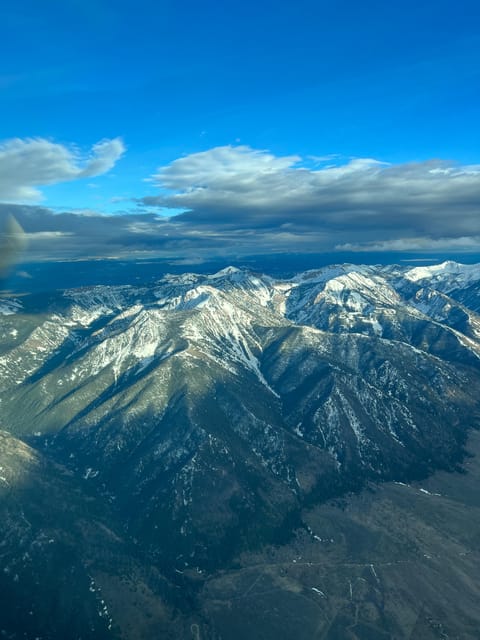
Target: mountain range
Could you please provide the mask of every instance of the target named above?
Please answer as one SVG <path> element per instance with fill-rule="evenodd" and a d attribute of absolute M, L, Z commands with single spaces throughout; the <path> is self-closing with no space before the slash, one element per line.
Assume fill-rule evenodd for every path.
<path fill-rule="evenodd" d="M 400 597 L 395 610 L 393 587 L 385 588 L 376 566 L 426 561 L 418 546 L 428 528 L 446 526 L 437 512 L 404 514 L 419 498 L 444 499 L 421 486 L 407 502 L 406 493 L 435 478 L 470 495 L 476 466 L 470 457 L 480 413 L 480 266 L 448 262 L 427 267 L 336 265 L 282 279 L 230 266 L 214 274 L 166 275 L 149 284 L 104 285 L 0 297 L 0 492 L 2 496 L 0 596 L 8 605 L 0 615 L 0 638 L 244 638 L 292 638 L 301 612 L 308 638 L 473 638 L 480 621 L 474 606 L 462 609 L 479 595 L 473 572 L 478 569 L 479 529 L 465 536 L 466 508 L 472 521 L 479 524 L 476 497 L 448 508 L 455 513 L 456 534 L 433 536 L 438 557 L 465 553 L 462 577 L 451 563 L 436 572 L 446 584 L 455 576 L 462 584 L 451 612 L 428 589 L 421 607 L 416 598 Z M 249 595 L 270 598 L 254 627 L 248 627 L 244 609 L 252 606 Z M 299 571 L 300 564 L 323 570 L 321 587 Z M 411 569 L 399 578 L 399 591 L 411 578 Z M 284 609 L 273 606 L 277 596 Z"/>

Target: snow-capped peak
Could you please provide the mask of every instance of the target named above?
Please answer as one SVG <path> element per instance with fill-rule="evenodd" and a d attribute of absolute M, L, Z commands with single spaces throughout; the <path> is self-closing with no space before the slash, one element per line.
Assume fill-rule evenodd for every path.
<path fill-rule="evenodd" d="M 229 266 L 225 268 L 209 276 L 208 275 L 208 279 L 213 280 L 219 279 L 228 276 L 244 273 L 242 270 L 236 267 L 232 266 Z"/>
<path fill-rule="evenodd" d="M 405 273 L 406 278 L 414 282 L 429 279 L 445 279 L 452 277 L 456 280 L 460 279 L 466 283 L 470 281 L 480 279 L 480 264 L 475 264 L 471 265 L 463 264 L 452 261 L 446 261 L 440 264 L 413 268 Z"/>

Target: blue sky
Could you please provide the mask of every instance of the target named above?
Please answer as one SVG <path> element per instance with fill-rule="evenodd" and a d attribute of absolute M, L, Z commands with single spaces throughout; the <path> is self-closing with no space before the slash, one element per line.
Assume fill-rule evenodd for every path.
<path fill-rule="evenodd" d="M 82 238 L 85 247 L 91 238 L 92 255 L 102 251 L 96 216 L 116 214 L 123 239 L 115 243 L 115 252 L 148 233 L 148 240 L 135 247 L 139 252 L 166 251 L 164 238 L 175 234 L 178 243 L 169 251 L 215 251 L 215 246 L 239 246 L 233 231 L 246 238 L 244 252 L 351 248 L 360 252 L 408 249 L 418 251 L 480 251 L 480 229 L 476 225 L 476 207 L 479 200 L 480 5 L 469 1 L 405 2 L 341 1 L 169 1 L 6 0 L 2 5 L 0 94 L 0 202 L 31 207 L 22 217 L 35 247 L 57 230 L 56 242 L 76 236 L 78 219 L 69 232 L 60 218 L 66 211 L 89 216 L 91 225 Z M 167 215 L 176 227 L 167 229 L 160 218 Z M 350 193 L 349 202 L 341 204 L 343 194 Z M 466 222 L 454 229 L 459 216 Z M 155 233 L 161 240 L 152 249 Z M 298 189 L 297 202 L 289 198 Z M 208 237 L 208 249 L 199 246 Z"/>

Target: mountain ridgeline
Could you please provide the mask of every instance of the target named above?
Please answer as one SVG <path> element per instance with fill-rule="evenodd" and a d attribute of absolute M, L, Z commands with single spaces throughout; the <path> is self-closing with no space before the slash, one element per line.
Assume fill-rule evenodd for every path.
<path fill-rule="evenodd" d="M 193 599 L 203 576 L 238 565 L 240 554 L 290 542 L 299 530 L 310 531 L 303 514 L 310 508 L 360 490 L 370 482 L 408 482 L 424 478 L 436 470 L 455 470 L 463 463 L 468 430 L 480 424 L 480 267 L 446 263 L 432 267 L 407 268 L 342 265 L 310 271 L 282 280 L 230 267 L 212 275 L 167 275 L 152 285 L 99 286 L 0 299 L 0 401 L 3 447 L 0 451 L 0 487 L 9 519 L 24 533 L 19 543 L 27 559 L 51 539 L 63 538 L 61 559 L 73 552 L 72 571 L 79 576 L 73 592 L 62 597 L 81 600 L 82 583 L 90 596 L 83 600 L 77 637 L 148 637 L 148 632 L 130 635 L 117 602 L 118 617 L 97 601 L 91 566 L 102 576 L 114 574 L 110 561 L 141 577 L 144 599 L 134 611 L 146 606 L 147 593 L 160 589 L 166 607 L 163 613 L 164 637 L 196 637 L 197 629 L 184 628 L 174 612 L 188 606 L 186 596 L 178 599 L 179 582 Z M 18 549 L 12 546 L 9 568 L 0 580 L 0 589 L 17 589 L 26 566 L 18 566 Z M 55 515 L 46 517 L 54 529 L 64 526 L 70 531 L 37 541 L 43 526 L 35 513 L 44 499 L 46 512 L 60 510 L 62 526 Z M 47 638 L 69 637 L 61 623 L 53 631 L 39 613 L 31 614 Z M 31 504 L 31 484 L 57 498 L 54 506 L 44 497 Z M 38 525 L 18 525 L 30 513 Z M 4 619 L 3 627 L 13 635 L 13 622 Z M 95 548 L 107 566 L 99 569 Z M 77 545 L 71 527 L 82 531 Z M 22 583 L 36 584 L 32 572 Z M 16 592 L 18 604 L 29 598 Z"/>

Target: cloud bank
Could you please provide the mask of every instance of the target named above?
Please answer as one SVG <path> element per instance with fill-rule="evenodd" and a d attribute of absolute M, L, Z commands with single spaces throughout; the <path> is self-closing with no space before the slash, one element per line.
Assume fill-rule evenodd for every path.
<path fill-rule="evenodd" d="M 302 158 L 296 155 L 281 156 L 244 146 L 226 146 L 184 156 L 160 168 L 150 179 L 158 194 L 136 198 L 131 210 L 114 215 L 102 215 L 96 212 L 55 213 L 44 207 L 0 205 L 0 220 L 11 212 L 26 231 L 31 259 L 64 259 L 86 257 L 142 257 L 155 256 L 191 263 L 215 257 L 235 259 L 241 256 L 270 253 L 363 253 L 398 253 L 437 254 L 480 253 L 480 165 L 464 166 L 441 159 L 392 165 L 370 157 L 343 160 L 337 156 Z M 0 147 L 0 200 L 23 197 L 25 201 L 37 195 L 36 185 L 96 175 L 110 169 L 124 150 L 123 143 L 116 139 L 97 143 L 85 158 L 72 151 L 44 140 L 13 141 Z"/>
<path fill-rule="evenodd" d="M 93 146 L 88 153 L 84 154 L 75 149 L 42 138 L 28 139 L 15 138 L 0 144 L 0 202 L 20 202 L 39 201 L 42 195 L 37 187 L 84 178 L 97 176 L 110 170 L 126 150 L 120 138 L 100 141 Z"/>
<path fill-rule="evenodd" d="M 310 240 L 321 244 L 320 249 L 347 249 L 351 251 L 435 250 L 450 246 L 466 250 L 479 249 L 480 222 L 480 165 L 461 166 L 452 162 L 437 160 L 393 165 L 371 158 L 355 158 L 339 164 L 327 164 L 328 159 L 319 167 L 310 167 L 298 156 L 277 157 L 266 151 L 256 150 L 246 146 L 216 148 L 182 157 L 161 169 L 151 178 L 160 189 L 159 195 L 142 198 L 143 205 L 169 209 L 184 209 L 176 221 L 208 228 L 268 231 L 273 234 L 287 233 L 303 246 Z"/>

